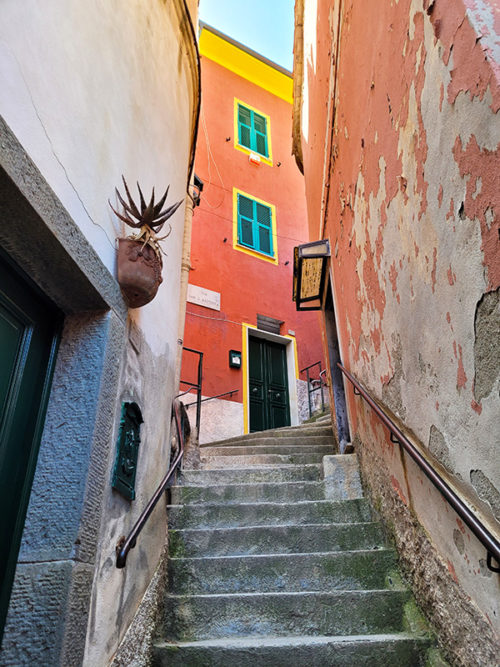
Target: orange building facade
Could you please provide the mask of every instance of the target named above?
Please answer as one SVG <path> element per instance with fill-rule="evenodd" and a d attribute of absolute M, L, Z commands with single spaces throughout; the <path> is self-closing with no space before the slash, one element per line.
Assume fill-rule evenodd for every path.
<path fill-rule="evenodd" d="M 192 233 L 191 260 L 184 340 L 183 346 L 203 352 L 203 397 L 212 399 L 202 404 L 200 442 L 207 442 L 252 431 L 299 423 L 308 417 L 308 395 L 302 369 L 319 361 L 324 365 L 320 329 L 316 313 L 297 312 L 292 297 L 293 247 L 308 241 L 304 184 L 291 155 L 292 109 L 292 79 L 290 73 L 211 28 L 203 25 L 200 37 L 203 96 L 195 171 L 204 184 L 200 205 L 195 210 Z M 196 355 L 184 352 L 181 380 L 196 382 Z M 320 403 L 319 391 L 312 396 Z M 312 372 L 318 374 L 318 365 Z"/>

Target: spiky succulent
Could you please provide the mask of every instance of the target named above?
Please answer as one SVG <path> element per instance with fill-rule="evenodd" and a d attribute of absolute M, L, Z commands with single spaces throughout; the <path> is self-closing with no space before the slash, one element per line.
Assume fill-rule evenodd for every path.
<path fill-rule="evenodd" d="M 122 174 L 122 178 L 128 200 L 128 204 L 123 198 L 117 188 L 115 188 L 116 195 L 123 208 L 123 215 L 116 211 L 109 200 L 108 201 L 114 213 L 124 222 L 128 225 L 136 229 L 147 227 L 156 234 L 160 231 L 165 222 L 174 214 L 181 204 L 183 199 L 163 210 L 162 209 L 168 195 L 169 185 L 159 201 L 155 204 L 155 195 L 153 187 L 151 198 L 147 205 L 138 182 L 137 184 L 140 200 L 140 206 L 136 205 L 131 195 L 125 179 Z"/>

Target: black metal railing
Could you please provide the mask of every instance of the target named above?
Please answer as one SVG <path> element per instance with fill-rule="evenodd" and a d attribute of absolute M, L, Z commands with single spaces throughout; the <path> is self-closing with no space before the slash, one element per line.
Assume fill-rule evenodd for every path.
<path fill-rule="evenodd" d="M 401 445 L 448 502 L 463 521 L 487 550 L 487 567 L 494 572 L 500 572 L 500 567 L 495 567 L 492 562 L 493 557 L 500 565 L 500 543 L 481 521 L 451 488 L 434 467 L 418 450 L 359 382 L 342 364 L 338 363 L 338 367 L 354 387 L 354 393 L 361 396 L 371 407 L 390 432 L 390 437 L 393 442 Z"/>
<path fill-rule="evenodd" d="M 191 389 L 195 389 L 197 397 L 196 404 L 197 404 L 196 417 L 196 425 L 197 437 L 199 437 L 201 416 L 202 376 L 203 356 L 203 352 L 191 348 L 183 347 L 184 351 L 198 355 L 197 383 L 181 380 L 180 383 L 189 386 L 189 389 L 183 394 L 187 394 Z"/>
<path fill-rule="evenodd" d="M 201 399 L 200 403 L 201 403 L 225 396 L 229 395 L 230 397 L 234 394 L 239 392 L 239 389 L 234 389 L 236 390 L 231 390 L 214 396 L 208 397 Z M 198 400 L 193 402 L 185 404 L 184 403 L 184 407 L 187 408 L 192 405 L 198 404 Z M 185 392 L 183 395 L 187 394 L 189 392 Z"/>
<path fill-rule="evenodd" d="M 301 370 L 300 373 L 306 373 L 306 377 L 308 392 L 308 397 L 309 417 L 312 417 L 313 412 L 311 396 L 314 392 L 321 391 L 321 400 L 322 412 L 324 411 L 325 407 L 323 388 L 325 385 L 322 375 L 323 374 L 321 361 L 318 361 Z M 317 366 L 319 367 L 318 378 L 311 378 L 310 369 L 314 368 Z"/>
<path fill-rule="evenodd" d="M 125 567 L 128 554 L 130 550 L 136 546 L 137 539 L 148 519 L 180 464 L 184 454 L 184 442 L 179 403 L 177 400 L 174 400 L 172 411 L 175 422 L 179 447 L 179 451 L 165 476 L 156 490 L 154 494 L 127 537 L 122 537 L 118 543 L 116 549 L 116 567 L 121 569 Z"/>

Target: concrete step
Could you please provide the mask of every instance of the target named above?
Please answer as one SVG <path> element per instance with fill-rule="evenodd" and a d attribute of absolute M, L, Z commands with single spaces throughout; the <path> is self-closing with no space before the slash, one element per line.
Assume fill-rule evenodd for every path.
<path fill-rule="evenodd" d="M 278 466 L 290 464 L 292 465 L 313 464 L 321 463 L 324 455 L 323 453 L 293 454 L 286 455 L 272 454 L 264 454 L 229 456 L 206 456 L 204 452 L 201 452 L 201 461 L 205 470 L 215 469 L 224 467 L 231 468 L 241 468 L 255 466 Z M 333 453 L 332 451 L 327 453 Z"/>
<path fill-rule="evenodd" d="M 176 505 L 185 504 L 213 502 L 219 503 L 274 502 L 290 502 L 310 500 L 325 500 L 325 491 L 323 482 L 309 482 L 299 481 L 297 482 L 266 483 L 227 484 L 209 487 L 191 486 L 177 486 L 171 487 L 171 502 Z"/>
<path fill-rule="evenodd" d="M 409 592 L 398 590 L 373 590 L 369 591 L 304 592 L 286 593 L 253 593 L 226 595 L 168 595 L 161 637 L 171 641 L 188 641 L 230 637 L 258 636 L 343 635 L 398 632 L 403 631 L 404 605 L 409 599 Z"/>
<path fill-rule="evenodd" d="M 426 651 L 430 641 L 425 637 L 418 637 L 404 633 L 388 634 L 356 635 L 346 636 L 286 637 L 264 636 L 239 638 L 209 639 L 197 642 L 173 644 L 162 642 L 155 645 L 153 651 L 153 667 L 257 667 L 351 667 L 355 665 L 371 667 L 416 667 L 424 664 Z"/>
<path fill-rule="evenodd" d="M 322 464 L 309 464 L 298 466 L 288 464 L 286 466 L 244 468 L 240 469 L 228 468 L 208 470 L 184 470 L 178 481 L 178 485 L 195 486 L 216 486 L 220 484 L 265 483 L 277 483 L 299 481 L 320 481 L 322 472 Z"/>
<path fill-rule="evenodd" d="M 339 501 L 310 501 L 296 502 L 292 504 L 270 503 L 219 504 L 215 503 L 184 505 L 168 505 L 168 520 L 170 528 L 206 528 L 215 527 L 226 528 L 243 526 L 290 525 L 344 523 L 353 522 L 357 523 L 371 521 L 371 511 L 366 499 Z"/>
<path fill-rule="evenodd" d="M 171 557 L 227 556 L 280 553 L 308 553 L 332 551 L 350 551 L 356 549 L 374 549 L 383 545 L 383 533 L 379 523 L 364 523 L 332 524 L 311 524 L 292 526 L 275 526 L 253 527 L 169 530 L 169 553 Z"/>
<path fill-rule="evenodd" d="M 390 578 L 394 585 L 396 578 L 394 572 L 396 565 L 395 551 L 389 549 L 320 553 L 276 554 L 222 557 L 169 558 L 168 565 L 169 591 L 175 594 L 201 594 L 314 591 L 385 589 Z"/>
<path fill-rule="evenodd" d="M 333 439 L 329 436 L 311 436 L 307 438 L 303 437 L 286 437 L 276 438 L 262 437 L 249 440 L 242 440 L 216 445 L 212 444 L 201 447 L 201 455 L 205 455 L 208 452 L 212 455 L 217 452 L 228 452 L 239 455 L 258 453 L 253 450 L 262 450 L 262 453 L 289 453 L 288 450 L 299 453 L 302 449 L 306 454 L 315 446 L 328 448 L 333 453 Z M 271 450 L 268 452 L 263 450 Z"/>
<path fill-rule="evenodd" d="M 305 439 L 307 440 L 312 437 L 332 437 L 333 433 L 331 424 L 324 423 L 319 425 L 313 424 L 305 426 L 286 427 L 272 431 L 260 431 L 233 437 L 223 440 L 214 441 L 200 445 L 202 448 L 221 445 L 223 446 L 235 443 L 248 444 L 256 440 L 267 439 L 275 441 L 284 438 Z"/>

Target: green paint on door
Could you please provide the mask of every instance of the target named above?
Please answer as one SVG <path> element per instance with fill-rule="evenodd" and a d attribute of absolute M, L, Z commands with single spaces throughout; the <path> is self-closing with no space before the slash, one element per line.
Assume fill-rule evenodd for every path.
<path fill-rule="evenodd" d="M 6 261 L 0 255 L 0 506 L 2 510 L 0 525 L 0 639 L 3 630 L 30 492 L 35 469 L 57 344 L 61 318 L 59 312 Z"/>
<path fill-rule="evenodd" d="M 250 400 L 250 432 L 258 431 L 290 425 L 289 396 L 287 375 L 286 352 L 285 346 L 264 339 L 249 337 L 249 378 Z"/>

